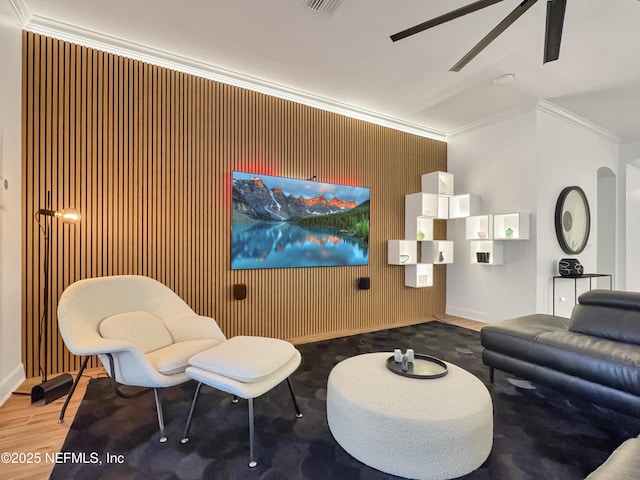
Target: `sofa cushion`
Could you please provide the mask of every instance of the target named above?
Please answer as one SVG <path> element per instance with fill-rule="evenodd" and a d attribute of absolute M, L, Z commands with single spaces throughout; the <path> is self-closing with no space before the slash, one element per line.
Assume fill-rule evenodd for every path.
<path fill-rule="evenodd" d="M 592 305 L 603 306 L 640 311 L 640 293 L 632 292 L 605 290 L 591 290 L 580 295 L 579 299 L 579 303 L 583 305 Z"/>
<path fill-rule="evenodd" d="M 535 340 L 545 333 L 559 331 L 567 331 L 570 319 L 543 314 L 534 314 L 502 321 L 494 324 L 483 326 L 480 333 L 482 346 L 487 349 L 516 357 L 520 359 L 532 361 L 535 356 L 533 349 Z"/>
<path fill-rule="evenodd" d="M 220 341 L 213 339 L 201 339 L 174 343 L 145 355 L 156 370 L 165 375 L 172 375 L 184 372 L 189 365 L 189 359 L 198 353 L 206 350 L 219 344 Z"/>
<path fill-rule="evenodd" d="M 133 311 L 112 315 L 103 319 L 99 325 L 99 331 L 102 337 L 105 338 L 125 341 L 131 343 L 145 353 L 153 351 L 167 346 L 173 343 L 171 335 L 161 319 L 148 312 L 138 311 Z"/>
<path fill-rule="evenodd" d="M 559 331 L 544 333 L 538 337 L 528 356 L 527 360 L 535 364 L 552 369 L 592 382 L 636 395 L 640 395 L 640 349 L 633 345 L 573 332 L 563 332 Z"/>
<path fill-rule="evenodd" d="M 579 304 L 575 306 L 572 313 L 570 331 L 636 345 L 640 345 L 640 293 L 603 290 L 594 290 L 583 294 L 579 298 Z"/>
<path fill-rule="evenodd" d="M 292 344 L 283 340 L 265 337 L 243 336 L 236 336 L 217 346 L 192 357 L 189 362 L 192 366 L 245 383 L 256 383 L 266 378 L 281 368 L 296 355 L 296 349 Z"/>

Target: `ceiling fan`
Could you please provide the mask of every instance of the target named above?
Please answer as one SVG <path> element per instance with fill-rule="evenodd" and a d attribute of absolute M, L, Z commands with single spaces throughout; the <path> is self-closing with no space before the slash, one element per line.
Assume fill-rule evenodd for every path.
<path fill-rule="evenodd" d="M 544 54 L 544 63 L 557 60 L 559 56 L 566 4 L 566 0 L 547 0 L 547 7 Z M 530 8 L 535 4 L 538 0 L 524 0 L 507 16 L 449 70 L 457 73 Z M 433 27 L 500 2 L 503 0 L 480 0 L 397 33 L 390 37 L 393 42 L 400 40 Z"/>

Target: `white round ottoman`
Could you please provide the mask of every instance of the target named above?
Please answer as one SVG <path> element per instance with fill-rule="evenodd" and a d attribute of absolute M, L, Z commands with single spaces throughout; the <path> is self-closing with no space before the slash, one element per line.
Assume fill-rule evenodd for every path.
<path fill-rule="evenodd" d="M 450 479 L 464 475 L 480 467 L 488 457 L 492 447 L 493 435 L 493 412 L 490 394 L 481 381 L 470 373 L 447 362 L 448 374 L 441 378 L 429 379 L 408 378 L 389 371 L 385 364 L 392 352 L 361 354 L 336 364 L 329 376 L 327 390 L 327 417 L 330 430 L 337 442 L 353 457 L 365 464 L 386 473 L 414 479 Z"/>

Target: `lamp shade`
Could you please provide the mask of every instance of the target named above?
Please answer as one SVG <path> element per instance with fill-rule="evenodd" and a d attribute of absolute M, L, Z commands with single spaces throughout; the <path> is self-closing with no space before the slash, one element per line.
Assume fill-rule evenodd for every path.
<path fill-rule="evenodd" d="M 51 216 L 56 218 L 64 223 L 71 224 L 75 224 L 79 223 L 81 216 L 79 212 L 75 209 L 71 208 L 68 208 L 58 211 L 47 209 L 39 209 L 38 214 L 47 216 Z"/>
<path fill-rule="evenodd" d="M 75 224 L 79 223 L 81 217 L 79 212 L 75 209 L 71 208 L 67 208 L 60 211 L 56 212 L 55 216 L 64 223 Z"/>

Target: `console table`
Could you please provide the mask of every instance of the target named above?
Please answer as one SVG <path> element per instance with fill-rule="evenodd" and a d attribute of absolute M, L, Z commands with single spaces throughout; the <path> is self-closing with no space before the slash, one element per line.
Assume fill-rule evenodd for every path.
<path fill-rule="evenodd" d="M 555 316 L 555 306 L 556 302 L 555 291 L 556 279 L 566 279 L 574 281 L 574 301 L 576 304 L 578 300 L 577 289 L 577 279 L 589 279 L 589 290 L 593 289 L 592 288 L 592 282 L 593 278 L 604 277 L 609 277 L 609 289 L 612 290 L 612 274 L 586 273 L 579 276 L 553 276 L 553 295 L 552 297 L 553 301 L 552 312 Z"/>

